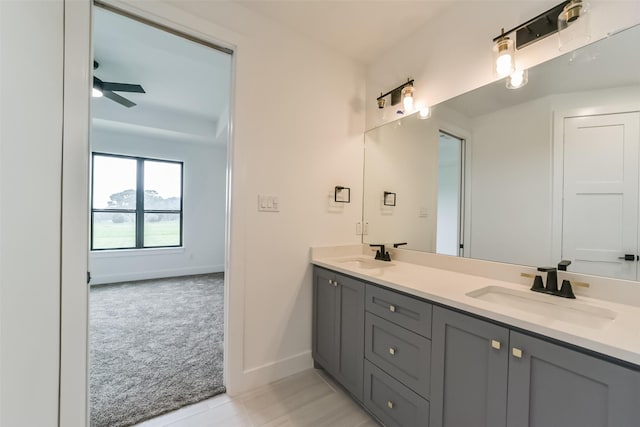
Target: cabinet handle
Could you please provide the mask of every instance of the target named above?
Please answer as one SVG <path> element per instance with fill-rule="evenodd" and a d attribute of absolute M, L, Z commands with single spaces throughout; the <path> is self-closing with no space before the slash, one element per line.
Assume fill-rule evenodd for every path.
<path fill-rule="evenodd" d="M 394 402 L 390 401 L 387 401 L 387 405 L 389 409 L 393 409 L 395 405 L 394 406 Z"/>
<path fill-rule="evenodd" d="M 397 350 L 393 347 L 391 347 L 389 348 L 389 352 L 391 355 L 395 355 L 396 351 Z"/>
<path fill-rule="evenodd" d="M 333 282 L 333 286 L 336 287 L 338 286 L 338 282 L 334 280 Z"/>
<path fill-rule="evenodd" d="M 396 307 L 393 305 L 389 305 L 389 310 L 390 312 L 394 312 L 396 311 Z"/>
<path fill-rule="evenodd" d="M 334 286 L 332 287 L 337 287 L 338 283 L 338 282 L 331 279 L 328 280 L 328 281 L 330 285 Z"/>
<path fill-rule="evenodd" d="M 500 350 L 501 346 L 501 342 L 496 340 L 491 340 L 491 346 L 493 349 Z"/>
<path fill-rule="evenodd" d="M 522 350 L 515 347 L 513 347 L 512 350 L 512 355 L 516 358 L 522 358 L 522 354 L 523 354 Z"/>

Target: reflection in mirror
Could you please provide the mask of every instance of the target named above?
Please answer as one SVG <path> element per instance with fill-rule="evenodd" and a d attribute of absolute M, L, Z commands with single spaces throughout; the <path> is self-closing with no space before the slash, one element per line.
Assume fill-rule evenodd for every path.
<path fill-rule="evenodd" d="M 640 27 L 636 27 L 529 69 L 529 84 L 517 90 L 508 90 L 503 79 L 435 106 L 430 119 L 420 120 L 413 115 L 369 131 L 365 134 L 365 157 L 363 218 L 369 233 L 363 236 L 364 243 L 408 242 L 408 249 L 535 266 L 554 265 L 562 259 L 572 260 L 568 271 L 638 280 L 639 265 L 640 113 L 640 55 L 631 54 L 640 41 Z M 396 206 L 385 206 L 384 191 L 396 193 Z"/>

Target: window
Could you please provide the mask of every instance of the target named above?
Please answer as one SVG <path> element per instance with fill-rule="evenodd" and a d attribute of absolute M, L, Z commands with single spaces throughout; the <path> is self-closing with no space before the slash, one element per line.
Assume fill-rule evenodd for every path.
<path fill-rule="evenodd" d="M 91 240 L 91 250 L 102 250 L 169 247 L 181 246 L 183 218 L 182 205 L 183 163 L 179 162 L 97 153 L 93 153 Z"/>

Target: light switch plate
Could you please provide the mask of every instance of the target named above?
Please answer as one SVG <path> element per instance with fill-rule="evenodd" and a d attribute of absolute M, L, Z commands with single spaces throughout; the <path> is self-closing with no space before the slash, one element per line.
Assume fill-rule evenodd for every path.
<path fill-rule="evenodd" d="M 280 212 L 280 206 L 279 197 L 274 195 L 268 195 L 258 194 L 258 211 L 263 212 Z"/>

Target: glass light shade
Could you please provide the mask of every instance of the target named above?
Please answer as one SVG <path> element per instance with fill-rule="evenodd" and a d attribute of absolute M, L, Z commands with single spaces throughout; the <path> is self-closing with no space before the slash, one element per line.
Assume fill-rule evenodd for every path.
<path fill-rule="evenodd" d="M 582 46 L 589 41 L 591 37 L 590 32 L 590 16 L 588 3 L 578 0 L 573 0 L 566 5 L 558 17 L 558 30 L 559 50 L 565 52 L 570 51 Z"/>
<path fill-rule="evenodd" d="M 402 100 L 405 112 L 413 110 L 414 104 L 414 90 L 413 86 L 409 85 L 410 86 L 405 86 L 402 90 Z"/>
<path fill-rule="evenodd" d="M 426 119 L 430 117 L 431 117 L 431 111 L 430 107 L 426 106 L 424 106 L 419 108 L 418 118 L 421 119 Z"/>
<path fill-rule="evenodd" d="M 528 70 L 517 70 L 509 76 L 506 80 L 506 87 L 509 89 L 518 89 L 524 86 L 528 83 Z"/>
<path fill-rule="evenodd" d="M 93 89 L 92 87 L 92 97 L 102 97 L 103 95 L 102 91 L 99 90 L 94 87 Z"/>
<path fill-rule="evenodd" d="M 507 37 L 501 37 L 495 44 L 493 48 L 494 54 L 495 72 L 500 77 L 505 77 L 511 74 L 515 71 L 515 56 L 513 40 Z"/>

